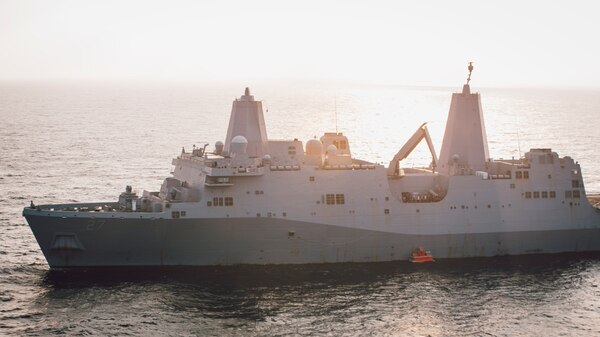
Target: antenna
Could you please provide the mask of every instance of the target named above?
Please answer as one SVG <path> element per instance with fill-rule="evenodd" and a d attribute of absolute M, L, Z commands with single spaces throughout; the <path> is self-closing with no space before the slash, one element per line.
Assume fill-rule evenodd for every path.
<path fill-rule="evenodd" d="M 519 119 L 519 113 L 516 114 L 517 130 L 517 143 L 518 147 L 519 161 L 521 158 L 520 139 Z"/>
<path fill-rule="evenodd" d="M 337 95 L 335 95 L 334 98 L 334 105 L 335 123 L 335 129 L 337 135 L 338 133 L 338 128 L 337 111 Z"/>
<path fill-rule="evenodd" d="M 471 75 L 474 68 L 473 66 L 473 62 L 469 62 L 468 71 L 469 69 L 469 74 L 467 80 L 467 85 L 468 85 L 471 79 Z"/>

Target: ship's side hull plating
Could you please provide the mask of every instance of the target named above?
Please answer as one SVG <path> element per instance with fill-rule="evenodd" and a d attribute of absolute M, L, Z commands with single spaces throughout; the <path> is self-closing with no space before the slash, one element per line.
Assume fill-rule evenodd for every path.
<path fill-rule="evenodd" d="M 454 258 L 525 254 L 594 251 L 600 250 L 600 229 L 581 229 L 424 235 L 403 234 L 303 222 L 278 218 L 179 219 L 126 219 L 60 218 L 27 214 L 27 220 L 51 268 L 110 266 L 196 266 L 250 264 L 292 264 L 407 260 L 411 251 L 418 246 L 424 246 L 437 258 Z"/>

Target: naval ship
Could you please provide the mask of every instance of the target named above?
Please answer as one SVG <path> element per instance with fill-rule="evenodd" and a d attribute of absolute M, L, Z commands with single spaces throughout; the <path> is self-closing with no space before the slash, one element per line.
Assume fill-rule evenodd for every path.
<path fill-rule="evenodd" d="M 600 208 L 591 205 L 586 196 L 580 165 L 568 156 L 562 157 L 548 148 L 532 149 L 519 159 L 495 160 L 490 158 L 480 96 L 470 90 L 471 65 L 468 78 L 460 93 L 453 93 L 440 153 L 438 158 L 425 123 L 421 125 L 386 166 L 352 157 L 349 139 L 340 132 L 327 132 L 304 143 L 299 140 L 268 140 L 261 101 L 256 100 L 247 87 L 242 96 L 234 100 L 226 138 L 209 149 L 205 146 L 182 152 L 174 159 L 172 176 L 166 178 L 158 191 L 144 191 L 139 195 L 128 185 L 115 202 L 38 205 L 32 204 L 22 210 L 50 268 L 117 266 L 200 266 L 254 264 L 303 264 L 408 260 L 415 249 L 425 249 L 437 259 L 570 252 L 600 251 Z M 433 159 L 428 168 L 404 168 L 401 163 L 422 140 L 427 143 Z"/>

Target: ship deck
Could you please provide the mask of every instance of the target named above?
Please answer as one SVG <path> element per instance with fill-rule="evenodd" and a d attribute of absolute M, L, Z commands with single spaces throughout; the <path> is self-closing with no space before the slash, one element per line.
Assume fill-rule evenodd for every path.
<path fill-rule="evenodd" d="M 134 212 L 153 213 L 139 210 L 133 211 L 123 209 L 118 202 L 96 202 L 94 203 L 80 203 L 35 205 L 35 209 L 45 211 L 60 211 L 83 212 Z M 587 199 L 593 207 L 600 209 L 600 193 L 598 194 L 588 194 Z"/>
<path fill-rule="evenodd" d="M 33 207 L 28 207 L 39 211 L 50 212 L 56 211 L 65 212 L 143 212 L 139 210 L 133 211 L 129 210 L 125 210 L 118 202 L 96 202 L 94 203 L 81 203 L 59 204 L 54 204 L 36 205 Z"/>

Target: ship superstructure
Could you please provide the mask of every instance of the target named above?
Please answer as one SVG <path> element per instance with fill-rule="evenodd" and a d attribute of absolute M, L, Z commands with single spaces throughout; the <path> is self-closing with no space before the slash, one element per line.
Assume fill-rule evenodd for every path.
<path fill-rule="evenodd" d="M 289 264 L 407 260 L 416 247 L 426 247 L 436 259 L 540 253 L 600 251 L 600 210 L 588 203 L 579 164 L 548 149 L 531 149 L 523 158 L 512 160 L 494 160 L 489 157 L 480 94 L 471 92 L 468 81 L 460 93 L 453 94 L 441 152 L 438 158 L 425 124 L 421 125 L 394 157 L 388 167 L 351 157 L 349 138 L 337 131 L 303 142 L 299 140 L 268 140 L 261 101 L 256 101 L 247 87 L 243 96 L 234 101 L 226 138 L 210 151 L 203 147 L 181 152 L 172 162 L 174 169 L 171 177 L 166 178 L 159 191 L 136 194 L 129 185 L 116 202 L 55 205 L 30 205 L 23 212 L 51 268 L 106 266 L 223 265 L 244 264 Z M 403 168 L 401 162 L 423 140 L 427 141 L 432 157 L 431 166 L 424 168 Z"/>

